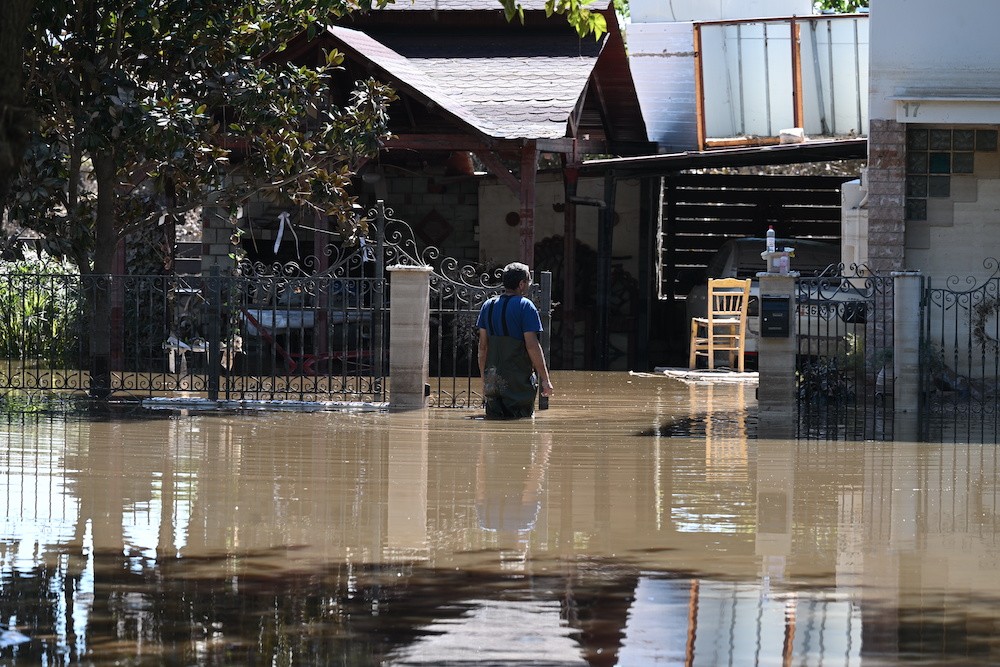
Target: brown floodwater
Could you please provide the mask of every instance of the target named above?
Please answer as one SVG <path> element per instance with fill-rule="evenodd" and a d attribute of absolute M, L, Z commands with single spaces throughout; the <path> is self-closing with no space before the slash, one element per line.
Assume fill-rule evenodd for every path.
<path fill-rule="evenodd" d="M 557 372 L 551 407 L 532 420 L 490 423 L 463 409 L 416 412 L 124 412 L 110 416 L 20 415 L 0 419 L 0 664 L 273 665 L 783 665 L 1000 664 L 999 474 L 996 446 L 758 439 L 753 385 L 688 385 L 667 377 Z"/>

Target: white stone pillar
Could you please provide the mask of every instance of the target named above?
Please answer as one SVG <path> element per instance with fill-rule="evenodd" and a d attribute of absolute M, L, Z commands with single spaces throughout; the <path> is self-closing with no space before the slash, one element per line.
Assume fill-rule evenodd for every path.
<path fill-rule="evenodd" d="M 896 413 L 907 413 L 912 416 L 916 415 L 919 408 L 919 371 L 921 314 L 920 309 L 922 278 L 920 271 L 892 272 L 894 285 L 893 334 L 893 366 L 894 370 L 893 393 L 893 406 Z M 896 424 L 901 425 L 908 422 L 916 422 L 915 418 L 896 419 Z"/>
<path fill-rule="evenodd" d="M 398 265 L 386 268 L 391 273 L 390 286 L 390 299 L 389 398 L 391 408 L 417 409 L 426 407 L 428 398 L 425 389 L 429 384 L 430 304 L 430 281 L 431 267 Z"/>
<path fill-rule="evenodd" d="M 759 278 L 760 312 L 760 337 L 758 341 L 758 438 L 787 438 L 796 436 L 798 412 L 796 386 L 796 319 L 794 309 L 795 273 L 786 274 L 760 273 Z M 788 336 L 766 336 L 765 308 L 776 303 L 783 298 L 787 304 Z"/>

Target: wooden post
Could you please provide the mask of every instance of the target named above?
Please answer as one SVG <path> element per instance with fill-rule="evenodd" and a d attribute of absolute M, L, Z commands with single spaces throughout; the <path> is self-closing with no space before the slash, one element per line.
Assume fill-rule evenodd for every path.
<path fill-rule="evenodd" d="M 596 309 L 595 366 L 596 370 L 608 370 L 610 338 L 608 330 L 609 322 L 609 304 L 613 239 L 613 233 L 617 179 L 613 170 L 605 174 L 605 192 L 604 196 L 605 208 L 600 212 L 599 221 L 597 251 L 598 272 L 597 279 Z"/>
<path fill-rule="evenodd" d="M 804 117 L 801 62 L 800 25 L 793 16 L 790 23 L 791 61 L 793 80 L 793 122 L 795 127 L 804 129 Z"/>
<path fill-rule="evenodd" d="M 562 357 L 559 364 L 565 369 L 573 369 L 575 361 L 575 264 L 576 226 L 576 204 L 570 200 L 577 194 L 579 171 L 575 168 L 566 168 L 564 172 L 564 190 L 565 194 L 564 223 L 563 293 L 561 311 L 562 335 Z"/>
<path fill-rule="evenodd" d="M 537 153 L 535 141 L 529 141 L 522 147 L 520 177 L 520 261 L 531 267 L 533 266 L 534 242 L 535 183 L 537 170 Z"/>
<path fill-rule="evenodd" d="M 705 149 L 706 135 L 706 124 L 704 112 L 704 80 L 701 35 L 701 25 L 694 24 L 693 42 L 695 62 L 695 94 L 696 116 L 697 150 L 701 151 Z"/>

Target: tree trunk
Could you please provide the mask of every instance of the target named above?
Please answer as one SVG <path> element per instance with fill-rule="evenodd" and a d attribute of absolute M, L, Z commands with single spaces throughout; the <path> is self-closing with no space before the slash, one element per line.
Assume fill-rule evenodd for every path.
<path fill-rule="evenodd" d="M 0 23 L 0 201 L 5 197 L 11 181 L 17 172 L 31 131 L 34 126 L 34 116 L 24 106 L 22 95 L 22 81 L 23 46 L 35 0 L 5 0 Z"/>
<path fill-rule="evenodd" d="M 114 206 L 117 171 L 113 151 L 109 148 L 107 153 L 96 153 L 92 156 L 97 192 L 93 270 L 86 289 L 91 320 L 90 335 L 90 396 L 105 400 L 111 393 L 111 361 L 112 335 L 121 335 L 112 331 L 112 292 L 114 288 L 112 270 L 118 240 L 115 228 Z"/>

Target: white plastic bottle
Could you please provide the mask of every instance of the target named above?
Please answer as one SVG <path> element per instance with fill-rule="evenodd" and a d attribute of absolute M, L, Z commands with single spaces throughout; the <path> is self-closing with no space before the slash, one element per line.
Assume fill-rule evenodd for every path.
<path fill-rule="evenodd" d="M 775 232 L 773 226 L 769 226 L 766 235 L 766 252 L 775 252 L 776 243 Z"/>

